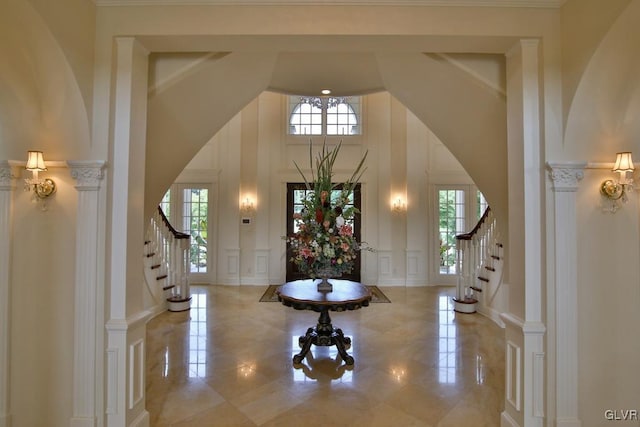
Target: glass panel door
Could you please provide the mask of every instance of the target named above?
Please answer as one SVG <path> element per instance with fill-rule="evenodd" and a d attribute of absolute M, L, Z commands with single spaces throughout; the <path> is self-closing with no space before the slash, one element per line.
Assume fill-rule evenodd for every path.
<path fill-rule="evenodd" d="M 456 275 L 456 241 L 455 236 L 466 232 L 466 223 L 465 190 L 452 188 L 442 189 L 437 189 L 438 217 L 439 259 L 439 275 Z"/>
<path fill-rule="evenodd" d="M 303 201 L 310 191 L 306 189 L 305 183 L 289 183 L 287 186 L 287 235 L 290 235 L 298 231 L 296 222 L 293 217 L 294 213 L 301 213 L 304 206 Z M 295 264 L 289 261 L 292 255 L 288 244 L 287 243 L 286 270 L 286 282 L 309 278 L 300 272 Z M 359 282 L 361 269 L 360 254 L 358 254 L 352 273 L 348 275 L 344 275 L 340 277 L 342 279 L 355 281 Z M 361 206 L 361 185 L 357 184 L 351 197 L 350 203 L 346 204 L 345 208 L 352 206 L 359 210 Z M 360 214 L 356 214 L 352 220 L 345 223 L 352 225 L 355 239 L 359 242 L 361 241 L 361 234 L 360 225 L 361 221 Z M 337 185 L 331 194 L 332 203 L 341 195 L 342 185 Z"/>
<path fill-rule="evenodd" d="M 209 195 L 208 189 L 198 187 L 194 188 L 183 188 L 183 227 L 191 237 L 190 258 L 190 273 L 207 273 L 208 269 L 208 206 Z"/>

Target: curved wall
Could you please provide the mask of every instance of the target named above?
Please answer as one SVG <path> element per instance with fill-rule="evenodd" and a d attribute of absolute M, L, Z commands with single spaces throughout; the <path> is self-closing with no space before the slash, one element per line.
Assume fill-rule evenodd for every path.
<path fill-rule="evenodd" d="M 640 303 L 640 247 L 638 243 L 640 232 L 640 203 L 637 192 L 633 193 L 628 203 L 614 215 L 602 211 L 598 187 L 603 180 L 614 177 L 609 168 L 586 170 L 577 195 L 578 259 L 579 387 L 579 411 L 585 427 L 601 426 L 607 409 L 634 409 L 640 400 L 640 387 L 635 376 L 628 373 L 640 371 L 640 337 L 629 331 L 640 322 L 640 312 L 636 309 Z M 640 155 L 640 57 L 637 50 L 640 37 L 640 1 L 635 0 L 630 3 L 606 34 L 591 58 L 580 82 L 568 117 L 564 147 L 565 158 L 595 162 L 613 162 L 616 152 L 631 150 L 635 156 L 637 165 Z"/>
<path fill-rule="evenodd" d="M 0 142 L 0 158 L 15 159 L 26 159 L 26 151 L 31 148 L 45 151 L 45 160 L 85 159 L 90 147 L 90 135 L 88 117 L 83 98 L 74 74 L 57 39 L 52 35 L 47 24 L 26 1 L 9 1 L 4 5 L 0 20 Z M 74 25 L 72 19 L 69 25 Z"/>

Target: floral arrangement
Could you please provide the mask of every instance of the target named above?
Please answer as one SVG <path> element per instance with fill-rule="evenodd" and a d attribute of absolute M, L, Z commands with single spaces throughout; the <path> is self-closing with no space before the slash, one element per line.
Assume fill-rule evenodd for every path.
<path fill-rule="evenodd" d="M 308 192 L 303 204 L 302 212 L 294 214 L 298 232 L 284 238 L 290 244 L 293 255 L 290 260 L 297 265 L 300 271 L 312 278 L 321 277 L 335 277 L 351 272 L 360 250 L 370 250 L 364 242 L 357 242 L 353 234 L 352 220 L 359 211 L 353 206 L 347 207 L 355 187 L 366 168 L 363 168 L 366 152 L 349 180 L 343 183 L 339 196 L 330 197 L 337 184 L 332 182 L 334 164 L 341 146 L 341 142 L 332 149 L 327 149 L 325 142 L 315 161 L 315 173 L 313 165 L 312 143 L 310 143 L 310 156 L 311 180 L 307 178 L 298 165 L 294 163 L 305 183 Z"/>

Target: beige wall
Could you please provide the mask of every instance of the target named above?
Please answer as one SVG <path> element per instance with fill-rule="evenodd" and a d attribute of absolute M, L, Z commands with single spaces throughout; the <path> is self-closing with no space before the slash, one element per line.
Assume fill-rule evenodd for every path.
<path fill-rule="evenodd" d="M 14 196 L 10 278 L 10 400 L 13 425 L 68 425 L 72 413 L 71 400 L 73 372 L 74 296 L 76 201 L 75 183 L 66 167 L 54 167 L 63 160 L 90 158 L 90 129 L 89 116 L 93 75 L 93 42 L 95 7 L 88 1 L 62 0 L 53 7 L 51 2 L 8 0 L 0 5 L 0 158 L 17 161 L 26 161 L 26 151 L 32 149 L 44 150 L 46 160 L 53 161 L 54 166 L 40 175 L 56 180 L 59 188 L 45 213 L 31 201 L 31 193 L 23 192 L 23 178 L 29 177 L 21 167 L 14 169 L 17 180 Z M 74 14 L 60 13 L 65 10 L 74 10 Z"/>
<path fill-rule="evenodd" d="M 1 5 L 0 26 L 0 159 L 23 160 L 28 149 L 41 148 L 49 160 L 106 159 L 111 148 L 113 35 L 140 34 L 145 45 L 165 49 L 211 51 L 243 47 L 240 39 L 228 44 L 206 37 L 210 34 L 316 34 L 320 27 L 308 24 L 307 8 L 270 8 L 265 20 L 264 9 L 187 7 L 178 12 L 171 7 L 99 8 L 94 24 L 92 3 L 75 0 L 57 0 L 55 9 L 46 1 L 9 0 Z M 410 50 L 504 54 L 520 36 L 542 38 L 543 100 L 545 160 L 613 161 L 614 152 L 629 149 L 640 154 L 640 100 L 637 46 L 640 0 L 605 2 L 569 0 L 561 13 L 553 9 L 433 8 L 347 8 L 338 13 L 332 7 L 314 8 L 314 16 L 332 23 L 321 31 L 360 36 L 383 33 L 407 35 L 404 46 Z M 61 184 L 48 213 L 36 210 L 20 187 L 15 191 L 11 273 L 11 402 L 14 425 L 66 425 L 71 415 L 72 338 L 75 224 L 75 190 L 65 168 L 47 172 Z M 578 192 L 578 224 L 580 417 L 585 427 L 601 426 L 604 408 L 633 408 L 640 399 L 640 390 L 633 374 L 639 369 L 640 339 L 630 330 L 638 323 L 640 235 L 637 199 L 633 200 L 614 216 L 600 213 L 597 185 L 609 172 L 588 169 Z M 152 206 L 198 150 L 213 137 L 206 149 L 211 164 L 197 159 L 198 168 L 213 166 L 221 221 L 217 226 L 220 260 L 247 247 L 257 251 L 281 247 L 283 182 L 297 178 L 289 163 L 299 155 L 288 149 L 276 121 L 281 104 L 277 95 L 262 92 L 268 83 L 266 74 L 243 87 L 213 88 L 243 94 L 208 128 L 197 129 L 202 134 L 170 173 L 160 173 L 157 187 L 148 193 Z M 377 170 L 366 175 L 368 209 L 376 212 L 364 230 L 374 246 L 391 251 L 393 270 L 404 272 L 406 263 L 397 259 L 403 248 L 421 251 L 420 243 L 406 237 L 429 232 L 417 215 L 425 206 L 420 166 L 439 167 L 429 163 L 432 148 L 419 153 L 426 161 L 418 163 L 408 156 L 413 147 L 427 147 L 434 135 L 420 123 L 426 121 L 420 111 L 405 112 L 386 94 L 375 94 L 371 96 L 368 122 L 370 162 Z M 258 208 L 255 231 L 241 235 L 237 219 L 239 193 L 247 188 L 257 191 Z M 410 213 L 400 226 L 388 211 L 390 184 L 408 187 Z M 470 160 L 464 165 L 476 182 L 499 183 L 501 178 Z M 265 48 L 259 62 L 225 58 L 247 66 L 271 65 L 273 51 Z M 281 261 L 271 255 L 267 280 L 282 277 Z M 406 156 L 393 158 L 394 137 L 405 137 Z M 257 112 L 258 134 L 246 133 L 246 120 Z M 159 107 L 180 108 L 191 103 L 168 96 L 169 102 Z M 357 43 L 341 45 L 351 49 L 373 46 L 360 37 Z M 170 39 L 152 36 L 184 34 L 187 29 L 195 37 Z M 241 259 L 238 278 L 252 261 L 250 254 Z M 266 163 L 252 159 L 249 147 L 257 147 Z M 367 270 L 376 271 L 375 261 L 367 258 Z M 164 89 L 168 91 L 180 82 L 169 81 Z M 449 117 L 449 126 L 460 126 L 455 117 Z M 479 73 L 489 77 L 496 72 L 485 69 Z M 250 102 L 250 110 L 236 114 Z M 547 235 L 549 248 L 554 236 Z M 209 61 L 225 60 L 222 55 Z M 417 193 L 418 205 L 411 201 Z"/>
<path fill-rule="evenodd" d="M 632 194 L 629 202 L 616 214 L 603 213 L 601 209 L 602 200 L 597 189 L 602 181 L 613 177 L 613 173 L 606 169 L 587 169 L 578 192 L 578 269 L 579 337 L 580 411 L 585 427 L 605 425 L 602 417 L 606 409 L 635 409 L 640 401 L 640 386 L 632 373 L 640 370 L 640 336 L 632 331 L 640 322 L 640 267 L 640 215 L 637 191 Z M 568 117 L 563 153 L 566 158 L 605 163 L 614 161 L 616 151 L 632 151 L 636 158 L 640 158 L 640 59 L 637 53 L 640 36 L 640 1 L 631 1 L 606 33 L 595 48 L 577 88 Z M 602 13 L 601 2 L 580 14 Z M 610 18 L 605 14 L 600 19 L 606 23 Z M 578 50 L 585 40 L 576 41 Z M 624 425 L 637 425 L 635 421 L 619 424 Z M 607 372 L 606 366 L 616 367 Z M 613 5 L 615 10 L 622 7 Z"/>
<path fill-rule="evenodd" d="M 0 115 L 0 157 L 10 159 L 25 159 L 27 149 L 39 149 L 45 151 L 46 158 L 54 160 L 87 158 L 90 146 L 90 124 L 82 92 L 77 79 L 85 82 L 92 77 L 92 50 L 83 48 L 79 53 L 82 57 L 83 66 L 77 70 L 70 67 L 65 49 L 76 51 L 78 42 L 72 42 L 73 38 L 57 39 L 48 24 L 27 1 L 12 0 L 3 3 L 0 19 Z M 94 28 L 90 22 L 81 17 L 68 17 L 65 22 L 56 22 L 54 28 L 64 25 L 68 32 L 89 32 L 89 39 Z M 75 2 L 64 0 L 65 7 Z"/>

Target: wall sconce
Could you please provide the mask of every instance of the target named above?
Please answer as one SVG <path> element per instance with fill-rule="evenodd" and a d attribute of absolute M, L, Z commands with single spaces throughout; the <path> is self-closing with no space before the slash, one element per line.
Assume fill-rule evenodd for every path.
<path fill-rule="evenodd" d="M 44 179 L 39 178 L 39 172 L 47 170 L 44 160 L 42 151 L 28 151 L 28 157 L 25 169 L 31 171 L 32 175 L 31 179 L 25 179 L 25 190 L 29 191 L 33 190 L 34 197 L 36 202 L 40 201 L 44 202 L 44 200 L 56 192 L 56 185 L 54 181 L 48 178 Z M 46 211 L 46 203 L 43 203 L 42 209 Z"/>
<path fill-rule="evenodd" d="M 396 213 L 400 213 L 405 212 L 407 208 L 406 205 L 406 201 L 401 198 L 402 197 L 397 197 L 392 203 L 392 211 Z"/>
<path fill-rule="evenodd" d="M 242 200 L 240 208 L 242 212 L 246 213 L 248 214 L 253 212 L 255 208 L 253 200 L 247 196 L 244 200 Z"/>
<path fill-rule="evenodd" d="M 626 179 L 627 172 L 633 172 L 635 169 L 632 160 L 631 152 L 621 152 L 616 154 L 616 160 L 612 171 L 620 173 L 620 180 L 608 179 L 602 182 L 600 189 L 601 194 L 608 200 L 608 206 L 603 209 L 614 213 L 620 208 L 622 203 L 625 203 L 628 199 L 627 193 L 633 190 L 633 179 Z"/>

